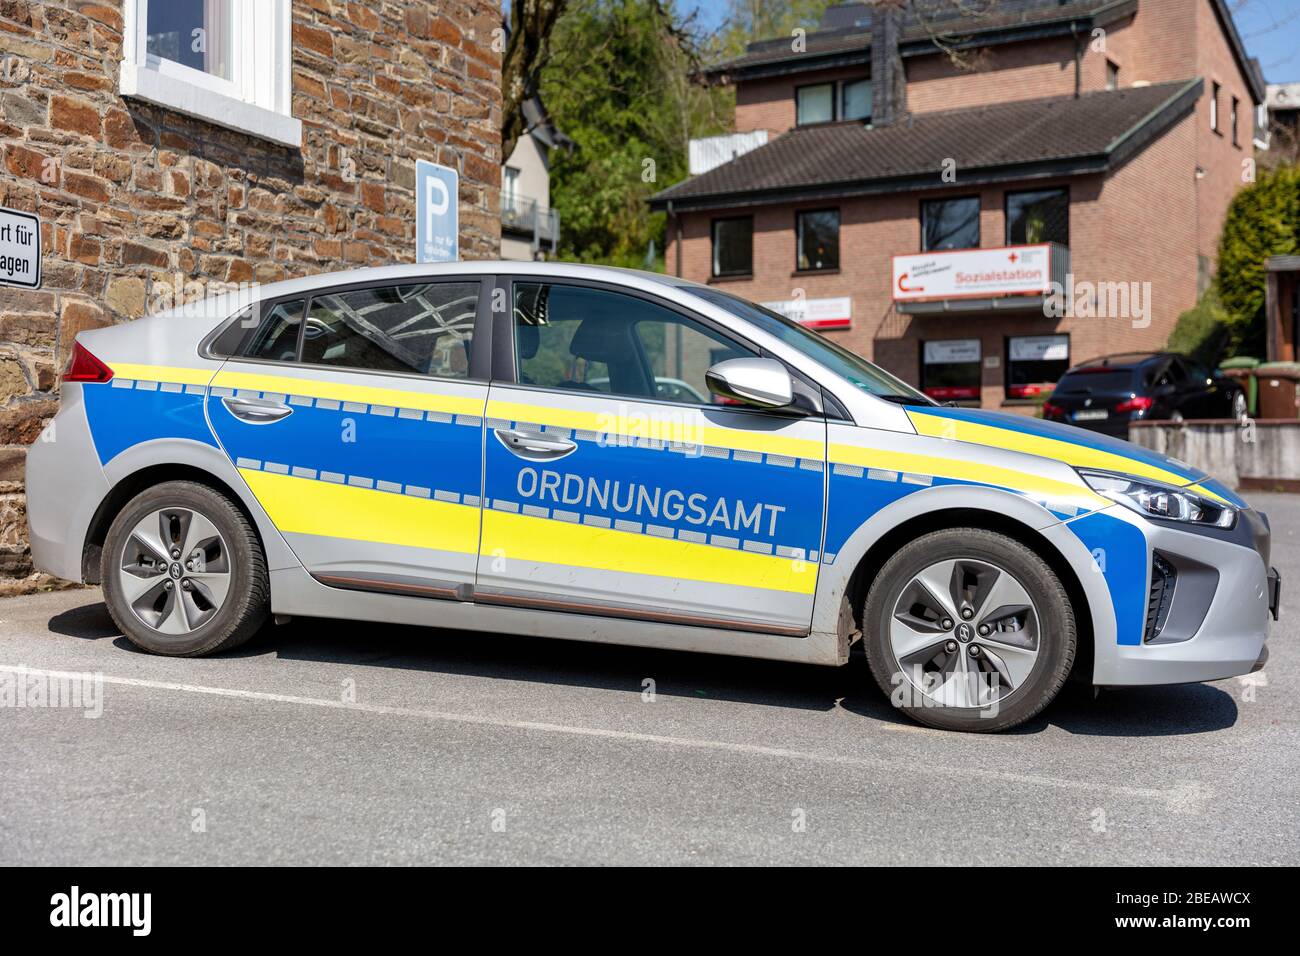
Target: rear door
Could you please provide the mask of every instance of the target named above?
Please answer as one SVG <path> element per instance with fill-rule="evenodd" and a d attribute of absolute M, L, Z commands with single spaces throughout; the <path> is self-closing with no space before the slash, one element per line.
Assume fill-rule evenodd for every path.
<path fill-rule="evenodd" d="M 757 354 L 756 349 L 692 313 L 630 290 L 560 281 L 515 280 L 512 291 L 513 381 L 492 382 L 485 439 L 485 508 L 476 600 L 607 616 L 802 636 L 810 626 L 823 526 L 826 428 L 824 419 L 720 405 L 709 394 L 703 373 L 718 360 Z"/>
<path fill-rule="evenodd" d="M 442 597 L 468 597 L 478 549 L 482 430 L 489 351 L 476 332 L 487 319 L 485 277 L 456 277 L 342 286 L 263 304 L 245 332 L 227 330 L 221 339 L 233 355 L 214 377 L 207 410 L 215 434 L 251 490 L 308 570 L 322 582 L 335 586 Z"/>

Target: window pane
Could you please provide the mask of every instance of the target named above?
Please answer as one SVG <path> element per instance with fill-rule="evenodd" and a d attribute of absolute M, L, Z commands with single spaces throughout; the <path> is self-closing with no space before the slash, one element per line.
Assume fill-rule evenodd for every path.
<path fill-rule="evenodd" d="M 922 388 L 926 395 L 938 401 L 963 400 L 976 400 L 980 399 L 981 373 L 981 344 L 979 339 L 927 341 L 922 344 Z"/>
<path fill-rule="evenodd" d="M 535 386 L 700 404 L 711 402 L 704 375 L 708 367 L 721 359 L 755 354 L 738 348 L 715 333 L 675 312 L 639 298 L 591 288 L 540 283 L 518 283 L 515 288 L 516 346 L 521 383 Z"/>
<path fill-rule="evenodd" d="M 980 231 L 979 224 L 980 202 L 978 196 L 951 200 L 927 201 L 922 204 L 922 223 L 923 251 L 978 248 L 980 243 Z"/>
<path fill-rule="evenodd" d="M 846 84 L 842 87 L 842 120 L 865 120 L 870 119 L 872 112 L 872 85 L 870 80 L 862 80 Z"/>
<path fill-rule="evenodd" d="M 920 393 L 896 377 L 822 335 L 757 304 L 714 288 L 689 286 L 688 290 L 692 295 L 721 308 L 771 334 L 818 362 L 856 387 L 875 395 L 892 396 L 914 404 L 930 404 Z"/>
<path fill-rule="evenodd" d="M 473 329 L 479 286 L 477 282 L 440 282 L 381 287 L 314 296 L 304 334 L 303 361 L 308 363 L 462 379 L 468 377 Z"/>
<path fill-rule="evenodd" d="M 714 220 L 713 225 L 713 274 L 717 276 L 750 274 L 752 270 L 752 241 L 753 225 L 752 218 L 747 217 L 742 219 Z"/>
<path fill-rule="evenodd" d="M 803 87 L 797 90 L 797 124 L 802 125 L 821 122 L 828 122 L 834 119 L 834 84 L 822 84 L 814 86 Z"/>
<path fill-rule="evenodd" d="M 274 361 L 293 362 L 296 358 L 299 329 L 304 307 L 303 299 L 276 304 L 266 313 L 255 335 L 244 352 L 245 356 Z"/>
<path fill-rule="evenodd" d="M 798 251 L 797 268 L 801 270 L 820 270 L 837 269 L 839 265 L 839 211 L 834 209 L 799 213 L 797 217 Z"/>
<path fill-rule="evenodd" d="M 1069 368 L 1069 337 L 1065 335 L 1009 337 L 1008 342 L 1008 353 L 1006 390 L 1008 398 L 1031 398 L 1051 391 Z"/>
<path fill-rule="evenodd" d="M 147 53 L 228 80 L 232 79 L 231 62 L 233 21 L 231 0 L 154 0 L 147 4 Z"/>
<path fill-rule="evenodd" d="M 743 348 L 708 329 L 666 310 L 660 310 L 662 318 L 640 320 L 635 323 L 636 331 L 654 380 L 654 398 L 689 404 L 712 404 L 714 400 L 709 391 L 705 375 L 707 369 L 718 362 L 738 357 L 756 357 L 756 353 Z"/>
<path fill-rule="evenodd" d="M 1006 198 L 1007 242 L 1012 245 L 1054 242 L 1069 246 L 1069 199 L 1067 190 L 1044 190 L 1019 193 L 1009 193 Z"/>

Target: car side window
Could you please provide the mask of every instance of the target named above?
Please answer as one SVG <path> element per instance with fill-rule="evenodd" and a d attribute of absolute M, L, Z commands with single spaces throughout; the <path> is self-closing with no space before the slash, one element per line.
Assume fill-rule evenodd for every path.
<path fill-rule="evenodd" d="M 758 356 L 756 352 L 679 313 L 639 297 L 587 287 L 525 282 L 515 284 L 514 303 L 517 360 L 521 384 L 693 404 L 713 403 L 704 376 L 709 366 L 728 358 Z"/>
<path fill-rule="evenodd" d="M 244 356 L 273 361 L 291 362 L 296 360 L 299 330 L 305 304 L 303 299 L 275 303 L 266 313 L 256 332 L 243 351 Z"/>
<path fill-rule="evenodd" d="M 468 378 L 479 282 L 425 282 L 316 294 L 312 299 L 303 334 L 302 361 L 311 364 L 400 373 L 419 373 L 441 378 L 460 379 Z"/>

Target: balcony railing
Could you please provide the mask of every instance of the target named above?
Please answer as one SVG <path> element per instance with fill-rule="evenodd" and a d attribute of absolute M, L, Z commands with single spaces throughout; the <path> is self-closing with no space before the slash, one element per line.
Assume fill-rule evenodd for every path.
<path fill-rule="evenodd" d="M 560 233 L 560 221 L 558 212 L 541 205 L 538 200 L 517 195 L 509 195 L 503 192 L 501 196 L 501 217 L 503 228 L 518 232 L 531 234 L 534 253 L 545 244 L 553 254 L 557 249 Z"/>

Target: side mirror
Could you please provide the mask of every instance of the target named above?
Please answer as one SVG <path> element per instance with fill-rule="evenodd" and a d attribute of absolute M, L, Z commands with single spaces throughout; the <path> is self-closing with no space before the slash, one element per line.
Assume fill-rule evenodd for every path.
<path fill-rule="evenodd" d="M 793 382 L 784 365 L 774 359 L 754 358 L 738 358 L 719 362 L 706 371 L 706 382 L 711 392 L 715 395 L 760 408 L 781 408 L 791 405 L 793 401 Z"/>

